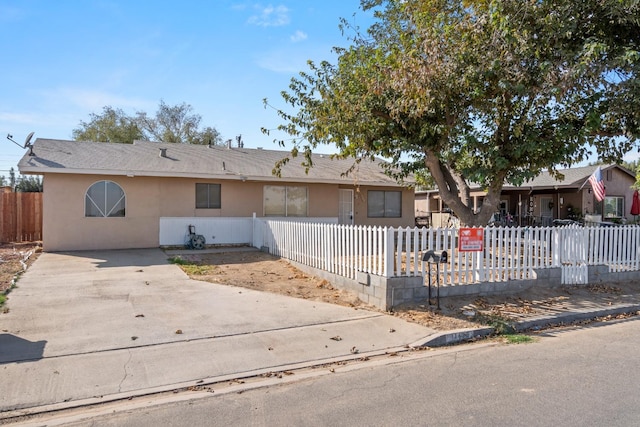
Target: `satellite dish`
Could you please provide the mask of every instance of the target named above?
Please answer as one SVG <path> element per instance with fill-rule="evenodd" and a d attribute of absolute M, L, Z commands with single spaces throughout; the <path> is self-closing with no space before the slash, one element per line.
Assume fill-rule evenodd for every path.
<path fill-rule="evenodd" d="M 28 148 L 30 149 L 29 156 L 35 156 L 35 154 L 33 151 L 33 144 L 30 142 L 34 134 L 34 132 L 30 132 L 26 137 L 24 145 L 21 145 L 14 140 L 13 141 L 13 136 L 10 134 L 7 135 L 7 139 L 14 143 L 22 148 Z"/>
<path fill-rule="evenodd" d="M 31 147 L 31 146 L 30 142 L 34 134 L 34 132 L 30 132 L 27 136 L 25 140 L 24 146 L 23 148 Z"/>

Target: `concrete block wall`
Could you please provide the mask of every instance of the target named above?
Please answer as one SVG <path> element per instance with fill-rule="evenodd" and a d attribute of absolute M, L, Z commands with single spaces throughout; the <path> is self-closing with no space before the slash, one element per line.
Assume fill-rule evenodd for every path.
<path fill-rule="evenodd" d="M 328 281 L 335 287 L 353 292 L 364 302 L 386 311 L 404 303 L 419 302 L 428 299 L 428 284 L 422 276 L 401 277 L 387 278 L 363 272 L 359 272 L 355 280 L 297 263 L 291 262 L 297 268 L 307 273 Z M 536 269 L 533 280 L 513 280 L 502 282 L 486 282 L 466 285 L 450 286 L 439 286 L 440 298 L 469 295 L 485 296 L 486 295 L 516 293 L 534 287 L 543 287 L 550 288 L 561 287 L 561 268 Z M 619 282 L 636 280 L 640 282 L 640 271 L 610 272 L 606 265 L 588 266 L 588 284 L 604 283 L 613 284 Z M 431 297 L 435 299 L 437 291 L 436 283 L 432 283 Z"/>

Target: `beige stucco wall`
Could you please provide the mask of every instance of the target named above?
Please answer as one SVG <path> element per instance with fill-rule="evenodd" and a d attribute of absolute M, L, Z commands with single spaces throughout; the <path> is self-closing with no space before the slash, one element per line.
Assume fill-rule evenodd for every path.
<path fill-rule="evenodd" d="M 263 216 L 263 182 L 219 181 L 200 179 L 48 174 L 44 177 L 43 212 L 43 249 L 47 251 L 138 248 L 159 246 L 159 217 L 251 217 L 254 213 L 259 217 Z M 102 180 L 110 180 L 121 186 L 126 196 L 126 216 L 122 218 L 88 218 L 84 216 L 85 193 L 92 184 Z M 308 216 L 337 218 L 338 214 L 338 190 L 347 186 L 323 184 L 278 182 L 273 185 L 305 185 L 308 189 Z M 404 226 L 413 224 L 413 191 L 403 190 L 403 218 L 393 219 L 367 218 L 365 197 L 368 187 L 361 187 L 355 190 L 354 214 L 355 224 L 370 225 Z M 221 183 L 221 209 L 195 209 L 195 183 Z"/>
<path fill-rule="evenodd" d="M 161 198 L 161 190 L 157 180 L 146 178 L 108 177 L 101 178 L 85 175 L 70 176 L 49 174 L 43 179 L 43 249 L 48 251 L 98 249 L 109 248 L 141 248 L 158 246 L 160 205 L 156 202 Z M 114 181 L 124 189 L 126 194 L 126 218 L 89 218 L 84 216 L 85 193 L 93 183 L 103 179 Z"/>
<path fill-rule="evenodd" d="M 415 195 L 413 189 L 381 187 L 366 187 L 362 186 L 358 190 L 354 192 L 354 222 L 356 225 L 379 226 L 400 227 L 415 226 L 415 216 L 414 212 L 415 204 Z M 402 217 L 398 218 L 369 218 L 367 214 L 367 190 L 402 191 Z"/>

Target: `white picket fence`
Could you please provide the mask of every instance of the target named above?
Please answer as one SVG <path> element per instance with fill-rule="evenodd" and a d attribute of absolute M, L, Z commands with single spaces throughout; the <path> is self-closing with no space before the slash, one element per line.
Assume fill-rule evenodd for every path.
<path fill-rule="evenodd" d="M 439 266 L 442 285 L 449 286 L 476 283 L 534 279 L 536 270 L 560 266 L 563 284 L 588 283 L 588 265 L 607 265 L 611 272 L 640 270 L 640 226 L 600 227 L 488 227 L 484 229 L 484 250 L 480 252 L 462 252 L 457 250 L 458 229 L 397 228 L 308 223 L 255 219 L 259 226 L 254 226 L 255 237 L 272 254 L 355 280 L 359 271 L 386 277 L 426 276 L 428 268 L 436 267 L 422 261 L 422 256 L 426 250 L 447 250 L 449 255 L 448 261 Z"/>

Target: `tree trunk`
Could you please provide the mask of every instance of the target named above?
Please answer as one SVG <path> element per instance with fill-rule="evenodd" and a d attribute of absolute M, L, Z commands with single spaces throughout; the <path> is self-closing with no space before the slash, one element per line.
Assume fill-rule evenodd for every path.
<path fill-rule="evenodd" d="M 462 226 L 486 226 L 494 213 L 498 210 L 499 201 L 504 179 L 504 173 L 500 174 L 494 182 L 493 186 L 489 188 L 480 207 L 478 212 L 476 213 L 471 202 L 470 191 L 468 185 L 461 176 L 441 162 L 434 152 L 426 152 L 425 163 L 438 187 L 440 197 L 460 220 Z"/>

